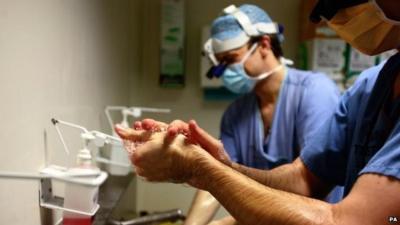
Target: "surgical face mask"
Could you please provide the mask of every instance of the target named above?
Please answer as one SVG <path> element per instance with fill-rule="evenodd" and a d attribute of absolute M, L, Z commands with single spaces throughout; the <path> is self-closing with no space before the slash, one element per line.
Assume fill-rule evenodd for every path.
<path fill-rule="evenodd" d="M 228 66 L 225 70 L 222 77 L 223 82 L 225 87 L 231 91 L 238 94 L 242 94 L 251 92 L 254 88 L 257 82 L 267 78 L 278 70 L 282 69 L 283 65 L 282 64 L 267 72 L 261 74 L 255 77 L 252 77 L 247 74 L 244 68 L 244 64 L 257 47 L 257 43 L 254 43 L 250 49 L 239 63 L 235 63 Z"/>
<path fill-rule="evenodd" d="M 391 20 L 386 17 L 375 1 L 371 1 L 359 5 L 343 9 L 337 12 L 333 18 L 327 22 L 330 27 L 338 33 L 341 37 L 355 48 L 368 55 L 375 55 L 391 49 L 395 49 L 400 47 L 400 22 Z"/>

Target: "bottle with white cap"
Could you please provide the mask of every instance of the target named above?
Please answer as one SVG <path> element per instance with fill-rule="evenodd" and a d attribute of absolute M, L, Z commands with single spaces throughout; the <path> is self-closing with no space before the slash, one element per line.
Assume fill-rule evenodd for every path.
<path fill-rule="evenodd" d="M 98 187 L 86 186 L 79 184 L 71 183 L 67 183 L 65 188 L 64 205 L 65 208 L 87 213 L 85 214 L 75 213 L 67 211 L 64 211 L 63 216 L 63 225 L 92 225 L 92 216 L 89 215 L 95 208 L 97 204 L 98 194 Z M 84 148 L 80 150 L 77 156 L 77 164 L 75 168 L 68 169 L 69 174 L 74 177 L 78 177 L 84 179 L 94 179 L 100 173 L 100 169 L 95 166 L 92 162 L 92 156 L 90 151 L 88 147 L 89 142 L 95 138 L 92 134 L 88 133 L 83 133 L 81 136 L 85 143 Z"/>
<path fill-rule="evenodd" d="M 124 150 L 124 147 L 121 142 L 120 144 L 115 144 L 111 146 L 110 160 L 114 162 L 116 162 L 123 165 L 130 165 L 130 162 L 128 153 Z M 109 165 L 108 171 L 113 175 L 118 176 L 125 176 L 131 172 L 131 167 L 124 167 L 116 165 Z M 122 118 L 123 116 L 122 122 L 119 124 L 127 129 L 129 126 L 128 120 L 129 112 L 130 112 L 128 108 L 122 110 Z M 113 129 L 113 136 L 117 138 L 119 138 L 119 137 L 115 132 Z"/>

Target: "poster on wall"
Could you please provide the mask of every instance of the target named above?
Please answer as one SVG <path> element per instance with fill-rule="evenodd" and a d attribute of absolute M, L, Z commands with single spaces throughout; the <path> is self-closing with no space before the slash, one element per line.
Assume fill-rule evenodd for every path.
<path fill-rule="evenodd" d="M 341 72 L 345 65 L 344 53 L 346 48 L 346 43 L 340 39 L 329 38 L 325 39 L 315 39 L 313 42 L 314 46 L 312 66 L 312 70 L 321 71 L 328 73 L 329 75 Z"/>
<path fill-rule="evenodd" d="M 184 0 L 161 0 L 161 28 L 160 61 L 160 77 L 159 81 L 161 87 L 184 87 L 185 78 L 184 77 Z"/>
<path fill-rule="evenodd" d="M 372 56 L 366 55 L 354 48 L 350 48 L 349 67 L 349 73 L 356 73 L 358 74 L 367 69 L 374 66 L 376 64 L 377 58 L 376 56 Z"/>
<path fill-rule="evenodd" d="M 343 70 L 345 66 L 346 61 L 344 56 L 346 49 L 346 44 L 343 40 L 336 38 L 317 38 L 312 40 L 311 65 L 311 70 L 316 71 L 322 72 L 328 75 L 336 84 L 340 90 L 344 90 L 343 84 L 344 78 Z"/>
<path fill-rule="evenodd" d="M 346 57 L 348 60 L 346 68 L 346 80 L 345 84 L 346 88 L 348 88 L 354 84 L 361 72 L 379 63 L 379 56 L 371 56 L 364 54 L 356 49 L 348 45 L 348 56 Z"/>

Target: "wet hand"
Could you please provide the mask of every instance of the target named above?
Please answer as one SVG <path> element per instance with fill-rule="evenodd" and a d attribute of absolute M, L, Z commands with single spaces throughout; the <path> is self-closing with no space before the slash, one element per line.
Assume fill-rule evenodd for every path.
<path fill-rule="evenodd" d="M 177 135 L 171 142 L 166 138 L 167 132 L 159 132 L 152 135 L 147 142 L 138 147 L 136 151 L 132 154 L 131 159 L 132 163 L 135 165 L 136 173 L 149 181 L 155 181 L 160 182 L 167 181 L 177 183 L 182 183 L 186 182 L 190 184 L 198 183 L 200 182 L 195 182 L 198 177 L 198 168 L 201 163 L 213 158 L 209 154 L 198 146 L 188 143 L 184 135 Z"/>

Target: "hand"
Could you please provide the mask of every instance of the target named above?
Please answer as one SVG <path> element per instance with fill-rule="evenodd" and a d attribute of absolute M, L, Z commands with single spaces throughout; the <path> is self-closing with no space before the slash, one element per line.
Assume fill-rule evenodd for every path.
<path fill-rule="evenodd" d="M 138 141 L 145 141 L 149 138 L 153 131 L 157 131 L 156 130 L 160 131 L 164 128 L 162 127 L 167 127 L 167 124 L 157 121 L 150 119 L 145 119 L 141 121 L 135 121 L 133 125 L 133 129 L 125 127 L 119 124 L 116 124 L 114 128 L 115 132 L 123 139 L 125 140 Z"/>
<path fill-rule="evenodd" d="M 169 124 L 151 119 L 145 119 L 141 121 L 136 121 L 133 125 L 134 129 L 137 130 L 143 130 L 157 132 L 163 131 L 167 131 L 167 137 L 169 140 L 173 140 L 178 134 L 182 134 L 188 137 L 189 135 L 188 136 L 189 131 L 188 124 L 181 120 L 175 120 L 173 121 Z"/>
<path fill-rule="evenodd" d="M 203 163 L 211 161 L 216 161 L 205 151 L 198 146 L 187 143 L 185 136 L 181 135 L 177 135 L 175 139 L 170 143 L 166 137 L 166 132 L 153 133 L 147 142 L 138 147 L 131 157 L 131 161 L 135 166 L 137 174 L 145 178 L 149 181 L 171 181 L 177 183 L 181 183 L 186 182 L 194 186 L 198 187 L 202 186 L 198 180 L 199 176 L 198 167 Z"/>
<path fill-rule="evenodd" d="M 126 150 L 131 154 L 136 151 L 137 147 L 147 141 L 154 132 L 162 132 L 167 130 L 166 139 L 167 137 L 168 142 L 172 142 L 175 137 L 179 134 L 182 134 L 188 137 L 189 128 L 188 130 L 188 124 L 180 120 L 176 120 L 170 123 L 169 125 L 165 123 L 151 119 L 145 119 L 143 120 L 134 122 L 133 127 L 134 129 L 123 127 L 119 125 L 116 125 L 115 128 L 116 133 L 123 139 L 123 143 Z M 188 138 L 186 142 L 192 143 Z"/>
<path fill-rule="evenodd" d="M 127 128 L 117 124 L 114 128 L 116 133 L 123 139 L 125 140 L 129 140 L 135 142 L 146 142 L 151 136 L 153 132 L 151 131 L 146 130 L 142 129 L 137 129 Z"/>
<path fill-rule="evenodd" d="M 153 119 L 148 119 L 148 118 L 141 121 L 135 121 L 133 125 L 134 129 L 137 130 L 144 130 L 156 132 L 165 131 L 168 126 L 169 125 L 160 121 L 157 121 Z"/>
<path fill-rule="evenodd" d="M 196 122 L 194 120 L 190 120 L 188 125 L 190 138 L 193 142 L 197 143 L 216 159 L 221 162 L 229 166 L 231 166 L 232 163 L 229 156 L 226 152 L 221 141 L 218 140 L 213 137 L 204 130 L 198 126 Z"/>

